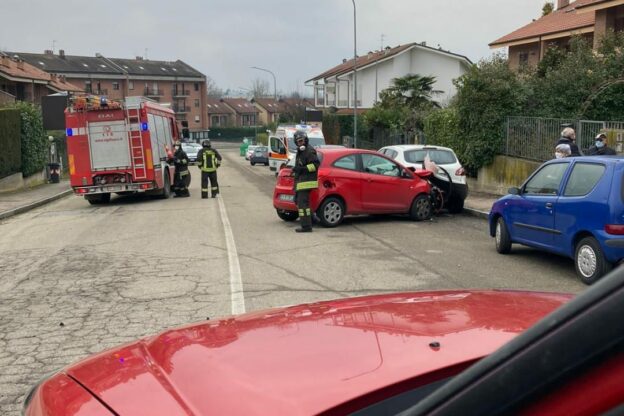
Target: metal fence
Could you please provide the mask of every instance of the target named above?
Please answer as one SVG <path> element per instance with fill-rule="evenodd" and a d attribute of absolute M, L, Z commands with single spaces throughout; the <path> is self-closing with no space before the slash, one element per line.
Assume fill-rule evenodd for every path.
<path fill-rule="evenodd" d="M 417 137 L 414 137 L 414 133 L 393 131 L 393 130 L 378 128 L 374 128 L 367 137 L 358 136 L 358 148 L 376 150 L 386 146 L 404 144 L 413 144 L 418 142 Z M 348 147 L 353 147 L 353 138 L 350 136 L 344 136 L 342 144 Z"/>
<path fill-rule="evenodd" d="M 624 130 L 624 122 L 612 121 L 600 121 L 565 119 L 554 119 L 531 117 L 507 117 L 506 137 L 502 144 L 501 153 L 508 156 L 540 161 L 545 161 L 554 158 L 554 148 L 562 130 L 567 124 L 576 130 L 576 142 L 580 149 L 585 153 L 593 143 L 595 137 L 600 131 L 617 130 Z M 616 143 L 609 143 L 612 147 L 616 148 Z"/>

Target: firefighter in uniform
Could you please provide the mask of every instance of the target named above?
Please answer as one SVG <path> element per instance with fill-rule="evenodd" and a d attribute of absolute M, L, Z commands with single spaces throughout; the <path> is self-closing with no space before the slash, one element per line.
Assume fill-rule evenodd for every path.
<path fill-rule="evenodd" d="M 173 162 L 175 167 L 174 184 L 174 188 L 175 196 L 180 197 L 189 197 L 190 195 L 188 188 L 190 184 L 191 178 L 190 172 L 188 169 L 189 160 L 187 155 L 182 148 L 180 141 L 176 141 L 174 146 L 175 151 L 173 157 Z"/>
<path fill-rule="evenodd" d="M 220 166 L 222 158 L 218 151 L 212 148 L 210 140 L 207 139 L 202 142 L 202 148 L 198 153 L 197 160 L 199 169 L 201 170 L 201 194 L 202 199 L 208 198 L 208 185 L 210 181 L 210 184 L 211 195 L 214 199 L 219 192 L 217 177 L 217 168 Z"/>
<path fill-rule="evenodd" d="M 297 146 L 297 151 L 295 165 L 293 168 L 293 172 L 295 180 L 295 190 L 296 194 L 295 199 L 301 224 L 301 227 L 296 229 L 296 232 L 312 232 L 312 215 L 310 207 L 310 194 L 312 190 L 318 188 L 317 174 L 318 168 L 320 163 L 315 149 L 309 143 L 307 135 L 304 131 L 298 130 L 294 136 L 294 140 Z"/>

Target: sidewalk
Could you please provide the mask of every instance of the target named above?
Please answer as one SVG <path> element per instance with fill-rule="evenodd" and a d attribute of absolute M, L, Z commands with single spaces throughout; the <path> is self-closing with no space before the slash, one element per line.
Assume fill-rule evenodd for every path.
<path fill-rule="evenodd" d="M 12 192 L 0 193 L 0 220 L 25 212 L 63 197 L 72 194 L 68 180 L 61 180 L 60 183 L 54 183 L 44 184 L 31 188 Z"/>
<path fill-rule="evenodd" d="M 72 194 L 68 180 L 61 180 L 61 182 L 56 184 L 44 184 L 36 187 L 14 192 L 0 193 L 0 220 L 18 214 L 25 212 L 68 195 Z M 486 219 L 493 203 L 499 197 L 495 195 L 471 192 L 465 202 L 465 206 L 464 213 Z"/>

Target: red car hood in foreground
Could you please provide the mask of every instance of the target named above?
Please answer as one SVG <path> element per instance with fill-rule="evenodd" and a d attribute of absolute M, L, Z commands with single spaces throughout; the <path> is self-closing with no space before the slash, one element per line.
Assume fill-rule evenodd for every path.
<path fill-rule="evenodd" d="M 75 414 L 80 414 L 81 405 L 92 406 L 94 402 L 73 387 L 65 393 L 48 386 L 60 377 L 67 383 L 68 376 L 80 383 L 119 415 L 307 415 L 322 412 L 377 391 L 375 400 L 426 383 L 451 376 L 476 360 L 490 353 L 572 297 L 568 295 L 541 293 L 501 291 L 446 291 L 392 294 L 316 303 L 277 309 L 191 325 L 93 356 L 67 369 L 40 387 L 33 400 L 37 408 L 46 408 L 44 404 L 72 398 Z M 364 397 L 356 406 L 368 404 Z M 395 391 L 381 390 L 394 385 Z"/>

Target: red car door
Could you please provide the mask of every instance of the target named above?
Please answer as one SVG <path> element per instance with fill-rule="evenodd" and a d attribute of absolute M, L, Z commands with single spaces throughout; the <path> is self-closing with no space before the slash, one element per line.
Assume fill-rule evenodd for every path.
<path fill-rule="evenodd" d="M 362 203 L 366 212 L 373 213 L 378 213 L 407 212 L 410 208 L 413 191 L 414 179 L 402 177 L 403 170 L 400 165 L 382 156 L 373 154 L 362 154 Z"/>
<path fill-rule="evenodd" d="M 327 190 L 327 194 L 339 194 L 345 199 L 346 207 L 349 214 L 365 213 L 362 203 L 362 174 L 358 169 L 357 154 L 351 154 L 342 157 L 333 162 L 329 168 L 327 175 L 322 175 L 319 171 L 319 187 Z"/>

